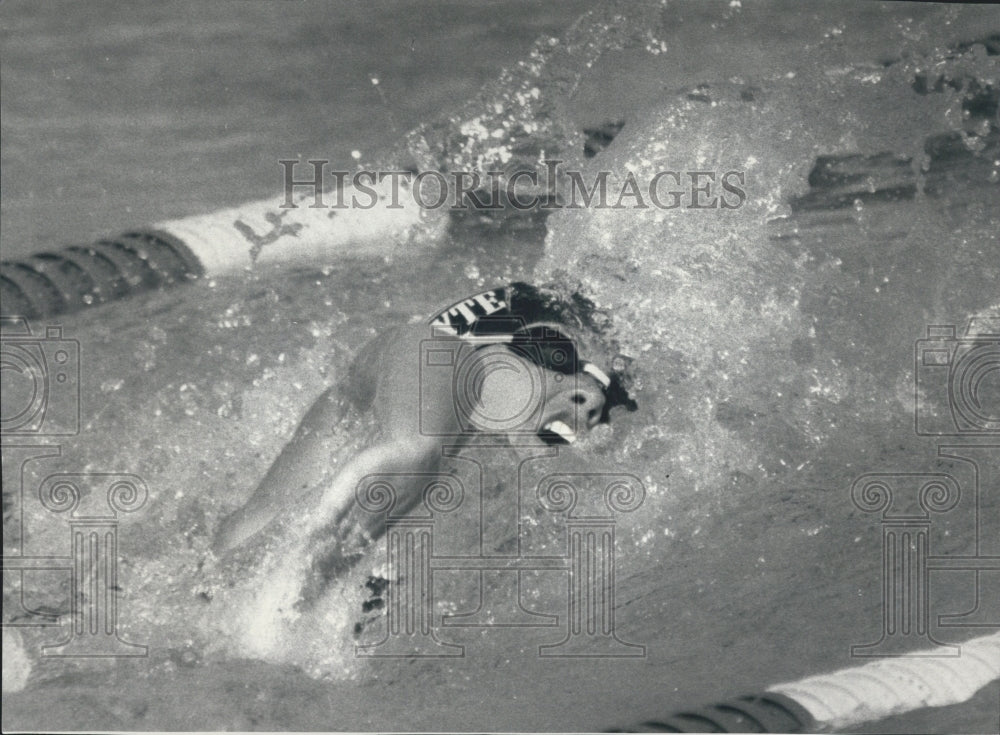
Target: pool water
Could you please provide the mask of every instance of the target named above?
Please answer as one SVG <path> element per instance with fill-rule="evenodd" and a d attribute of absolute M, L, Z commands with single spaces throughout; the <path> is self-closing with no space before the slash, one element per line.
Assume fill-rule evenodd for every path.
<path fill-rule="evenodd" d="M 935 441 L 913 434 L 913 349 L 928 324 L 964 324 L 972 314 L 998 314 L 997 112 L 962 116 L 970 81 L 1000 89 L 1000 66 L 985 45 L 960 45 L 1000 31 L 995 9 L 865 3 L 853 15 L 829 5 L 641 4 L 616 21 L 585 21 L 552 43 L 588 3 L 390 3 L 367 6 L 308 4 L 3 5 L 3 258 L 270 195 L 281 187 L 280 159 L 378 157 L 421 122 L 444 120 L 426 133 L 459 128 L 471 109 L 513 109 L 535 62 L 553 106 L 527 109 L 581 172 L 610 171 L 612 182 L 662 169 L 745 171 L 747 202 L 735 210 L 562 209 L 540 222 L 454 220 L 434 247 L 386 258 L 343 258 L 311 268 L 271 268 L 163 291 L 56 319 L 66 337 L 79 341 L 81 429 L 47 457 L 4 465 L 4 487 L 35 488 L 52 472 L 133 473 L 149 486 L 148 502 L 118 524 L 120 637 L 149 646 L 148 656 L 113 660 L 40 658 L 34 651 L 55 639 L 53 627 L 18 630 L 32 669 L 24 691 L 4 695 L 4 726 L 17 729 L 592 730 L 629 724 L 855 662 L 849 648 L 879 637 L 882 563 L 879 522 L 850 503 L 850 483 L 864 472 L 951 471 L 969 488 L 969 467 L 937 458 Z M 612 315 L 617 346 L 633 367 L 637 412 L 619 412 L 586 451 L 565 451 L 520 478 L 531 486 L 543 472 L 628 473 L 644 484 L 642 509 L 615 517 L 615 632 L 622 641 L 644 647 L 643 657 L 544 658 L 537 648 L 562 638 L 552 627 L 435 628 L 440 639 L 465 650 L 454 658 L 364 658 L 354 646 L 380 640 L 387 624 L 368 578 L 386 572 L 381 550 L 332 587 L 314 609 L 298 610 L 272 571 L 283 540 L 219 561 L 209 548 L 217 521 L 244 503 L 317 395 L 343 379 L 352 357 L 379 329 L 431 313 L 442 303 L 515 277 L 579 287 Z M 549 558 L 563 553 L 566 527 L 528 502 L 506 449 L 467 451 L 450 465 L 483 504 L 486 529 L 459 513 L 436 549 L 444 555 L 525 548 Z M 43 622 L 67 609 L 67 575 L 37 571 L 20 579 L 5 573 L 5 620 Z M 986 491 L 934 523 L 931 542 L 940 554 L 977 553 L 1000 499 Z M 63 554 L 67 525 L 28 492 L 16 501 L 24 525 L 5 524 L 5 553 Z M 996 685 L 964 706 L 886 725 L 886 729 L 981 731 L 996 720 Z M 475 610 L 480 589 L 497 593 L 503 580 L 473 572 L 436 571 L 433 616 Z M 521 607 L 539 616 L 566 615 L 566 573 L 528 569 L 520 575 Z M 930 590 L 934 613 L 958 613 L 975 605 L 969 575 L 939 573 Z M 624 122 L 603 153 L 584 156 L 584 130 Z M 962 83 L 922 94 L 916 78 L 933 73 Z M 365 416 L 343 428 L 344 443 L 360 443 L 373 421 Z M 815 174 L 824 155 L 828 172 L 856 166 L 859 178 Z M 935 637 L 957 641 L 976 632 L 934 628 Z M 947 135 L 959 135 L 957 153 L 934 149 Z M 996 456 L 985 457 L 981 476 L 996 477 Z M 513 71 L 475 97 L 505 66 Z M 883 166 L 886 151 L 907 163 Z"/>

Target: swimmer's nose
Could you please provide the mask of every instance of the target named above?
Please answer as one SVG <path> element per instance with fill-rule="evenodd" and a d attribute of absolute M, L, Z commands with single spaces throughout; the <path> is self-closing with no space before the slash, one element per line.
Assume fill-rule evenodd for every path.
<path fill-rule="evenodd" d="M 573 444 L 582 432 L 586 432 L 600 421 L 604 403 L 604 395 L 595 381 L 585 376 L 575 376 L 570 381 L 563 375 L 555 375 L 548 384 L 550 390 L 546 395 L 539 437 L 547 444 Z"/>
<path fill-rule="evenodd" d="M 592 381 L 587 378 L 581 378 L 580 382 L 559 391 L 546 402 L 546 413 L 556 416 L 563 414 L 567 414 L 575 418 L 579 428 L 592 427 L 599 421 L 603 409 L 605 397 L 603 393 L 596 384 L 591 385 Z"/>
<path fill-rule="evenodd" d="M 598 421 L 601 415 L 604 403 L 604 393 L 598 390 L 585 389 L 577 389 L 571 394 L 570 399 L 576 406 L 578 415 L 586 421 L 588 427 L 594 426 Z"/>

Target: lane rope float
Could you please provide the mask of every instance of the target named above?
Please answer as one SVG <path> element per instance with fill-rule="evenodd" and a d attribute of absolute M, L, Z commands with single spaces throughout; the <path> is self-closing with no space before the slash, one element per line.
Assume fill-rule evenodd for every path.
<path fill-rule="evenodd" d="M 863 665 L 770 687 L 764 694 L 743 697 L 722 703 L 678 712 L 664 719 L 648 721 L 624 731 L 636 732 L 811 732 L 849 729 L 863 723 L 926 708 L 959 704 L 968 700 L 984 687 L 1000 679 L 1000 632 L 961 643 L 958 656 L 942 657 L 936 650 L 919 651 L 903 656 L 877 660 Z"/>
<path fill-rule="evenodd" d="M 210 278 L 277 263 L 292 265 L 321 265 L 344 255 L 390 255 L 399 245 L 408 241 L 415 227 L 424 220 L 424 211 L 408 192 L 404 181 L 393 191 L 387 183 L 372 186 L 374 196 L 362 191 L 356 198 L 348 186 L 336 200 L 354 203 L 347 207 L 315 206 L 316 194 L 297 196 L 288 207 L 277 197 L 191 217 L 161 222 L 86 245 L 70 246 L 54 252 L 39 253 L 21 259 L 0 261 L 0 313 L 31 318 L 71 312 L 139 293 L 204 278 Z"/>
<path fill-rule="evenodd" d="M 607 732 L 655 732 L 680 733 L 699 732 L 742 733 L 789 733 L 814 731 L 818 726 L 809 713 L 795 700 L 780 694 L 766 694 L 740 697 L 736 699 L 691 710 L 683 710 L 663 719 L 647 721 L 627 730 L 612 729 Z"/>
<path fill-rule="evenodd" d="M 959 656 L 943 657 L 930 650 L 899 657 L 877 660 L 864 665 L 772 687 L 768 691 L 782 694 L 798 702 L 824 727 L 840 729 L 902 713 L 929 707 L 938 707 L 965 702 L 981 689 L 1000 678 L 1000 632 L 961 643 Z"/>

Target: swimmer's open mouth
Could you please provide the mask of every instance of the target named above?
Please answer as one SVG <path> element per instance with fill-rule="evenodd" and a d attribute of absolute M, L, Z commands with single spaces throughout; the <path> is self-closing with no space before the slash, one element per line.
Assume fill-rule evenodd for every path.
<path fill-rule="evenodd" d="M 554 420 L 544 425 L 538 433 L 538 435 L 547 445 L 568 445 L 572 443 L 576 440 L 576 434 L 571 427 L 561 420 Z"/>

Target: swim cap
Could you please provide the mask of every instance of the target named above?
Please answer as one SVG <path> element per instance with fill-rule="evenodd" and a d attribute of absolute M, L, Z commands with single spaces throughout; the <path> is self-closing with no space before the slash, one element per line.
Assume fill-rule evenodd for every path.
<path fill-rule="evenodd" d="M 482 344 L 506 344 L 517 354 L 547 369 L 567 374 L 587 373 L 600 384 L 605 395 L 605 403 L 601 421 L 607 422 L 611 408 L 619 405 L 635 411 L 636 405 L 626 389 L 625 364 L 624 360 L 613 360 L 613 369 L 609 370 L 580 356 L 580 350 L 593 359 L 608 351 L 601 338 L 601 331 L 607 328 L 608 322 L 592 302 L 576 292 L 566 294 L 553 287 L 538 287 L 522 282 L 515 282 L 467 297 L 439 311 L 430 320 L 433 336 L 450 336 Z"/>

